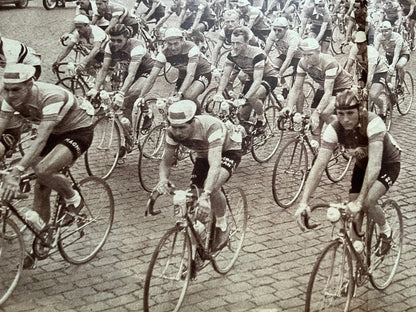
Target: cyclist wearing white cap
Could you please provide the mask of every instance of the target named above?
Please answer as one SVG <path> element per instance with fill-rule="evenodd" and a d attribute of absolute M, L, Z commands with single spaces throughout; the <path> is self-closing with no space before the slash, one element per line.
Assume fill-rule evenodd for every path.
<path fill-rule="evenodd" d="M 237 7 L 241 14 L 240 18 L 243 18 L 245 24 L 254 34 L 258 38 L 265 42 L 270 32 L 270 28 L 267 22 L 267 20 L 262 11 L 258 8 L 251 6 L 249 0 L 238 0 Z"/>
<path fill-rule="evenodd" d="M 63 49 L 56 59 L 52 66 L 54 70 L 58 65 L 72 50 L 77 43 L 78 43 L 85 47 L 90 53 L 84 58 L 81 61 L 77 66 L 76 70 L 80 73 L 85 70 L 87 66 L 102 62 L 104 57 L 104 47 L 109 39 L 108 35 L 100 28 L 94 25 L 90 25 L 90 21 L 86 15 L 78 15 L 74 18 L 73 22 L 75 29 L 76 29 L 70 38 L 70 41 L 64 50 Z"/>
<path fill-rule="evenodd" d="M 323 120 L 328 124 L 332 121 L 335 101 L 335 96 L 343 90 L 351 88 L 352 84 L 352 76 L 346 72 L 333 56 L 320 52 L 320 46 L 317 40 L 313 38 L 307 38 L 302 41 L 299 47 L 303 55 L 298 65 L 297 72 L 294 84 L 289 93 L 288 100 L 288 110 L 291 112 L 296 105 L 298 111 L 302 112 L 304 97 L 302 96 L 303 85 L 306 75 L 310 76 L 315 82 L 319 84 L 319 88 L 316 92 L 312 104 L 313 112 L 311 116 L 311 120 L 313 129 L 320 130 Z"/>
<path fill-rule="evenodd" d="M 399 33 L 393 31 L 391 24 L 387 21 L 384 21 L 380 27 L 380 32 L 375 38 L 374 42 L 374 46 L 376 50 L 380 52 L 384 50 L 386 55 L 387 60 L 389 65 L 388 74 L 388 79 L 389 81 L 397 68 L 398 74 L 398 80 L 399 90 L 404 78 L 404 68 L 408 62 L 410 58 L 410 49 L 407 43 Z"/>
<path fill-rule="evenodd" d="M 51 189 L 55 190 L 65 198 L 68 209 L 79 212 L 83 205 L 82 200 L 79 194 L 73 190 L 70 181 L 63 175 L 58 172 L 63 168 L 72 165 L 79 156 L 85 152 L 91 143 L 93 135 L 92 117 L 94 110 L 91 104 L 87 102 L 80 103 L 70 92 L 54 84 L 34 82 L 32 78 L 35 72 L 33 66 L 21 64 L 6 65 L 3 78 L 4 85 L 2 90 L 4 97 L 1 107 L 0 116 L 0 135 L 2 134 L 12 115 L 17 111 L 23 117 L 29 121 L 39 125 L 37 135 L 32 144 L 26 151 L 24 155 L 11 170 L 10 174 L 3 177 L 3 183 L 0 193 L 2 199 L 9 200 L 19 191 L 19 185 L 21 174 L 29 167 L 33 168 L 37 176 L 34 199 L 33 208 L 38 213 L 46 225 L 49 221 L 50 215 L 50 199 Z"/>
<path fill-rule="evenodd" d="M 387 61 L 384 56 L 380 55 L 376 49 L 372 46 L 367 44 L 366 32 L 360 31 L 355 34 L 354 44 L 351 48 L 349 56 L 345 68 L 350 74 L 355 61 L 360 70 L 359 75 L 359 80 L 363 85 L 369 96 L 369 100 L 373 102 L 377 105 L 379 114 L 385 120 L 385 108 L 383 104 L 383 101 L 380 97 L 383 87 L 382 81 L 386 81 L 388 68 Z"/>
<path fill-rule="evenodd" d="M 196 106 L 194 102 L 189 100 L 181 100 L 171 105 L 168 110 L 168 118 L 170 125 L 167 131 L 166 140 L 166 147 L 160 167 L 159 176 L 159 182 L 155 189 L 162 194 L 167 193 L 171 168 L 174 164 L 176 147 L 180 144 L 196 152 L 197 155 L 191 177 L 191 183 L 203 190 L 198 202 L 197 214 L 203 223 L 209 214 L 211 206 L 215 213 L 216 219 L 216 232 L 214 245 L 216 250 L 222 249 L 228 240 L 229 230 L 225 214 L 226 204 L 224 194 L 220 191 L 221 187 L 231 176 L 241 160 L 241 154 L 242 134 L 231 124 L 226 126 L 221 120 L 209 115 L 199 115 L 195 116 Z"/>
<path fill-rule="evenodd" d="M 177 28 L 168 28 L 165 33 L 164 39 L 166 46 L 157 56 L 154 66 L 141 91 L 140 96 L 142 98 L 151 90 L 158 75 L 168 61 L 173 66 L 179 70 L 179 76 L 176 85 L 177 94 L 174 98 L 174 102 L 181 99 L 188 99 L 197 103 L 198 113 L 200 113 L 200 105 L 196 98 L 204 92 L 210 83 L 212 76 L 210 63 L 194 43 L 184 39 L 183 31 Z"/>

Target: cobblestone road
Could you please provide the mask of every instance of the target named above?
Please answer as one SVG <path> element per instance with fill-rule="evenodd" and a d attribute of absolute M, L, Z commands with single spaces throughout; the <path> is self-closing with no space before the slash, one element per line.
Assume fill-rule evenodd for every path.
<path fill-rule="evenodd" d="M 250 218 L 244 248 L 233 270 L 225 276 L 219 276 L 209 265 L 190 284 L 183 307 L 183 311 L 301 311 L 304 304 L 308 279 L 316 258 L 329 239 L 329 232 L 301 232 L 293 220 L 294 207 L 284 210 L 274 203 L 271 190 L 271 177 L 274 160 L 265 164 L 257 164 L 249 154 L 243 160 L 230 184 L 241 186 L 247 194 Z M 168 212 L 162 215 L 144 218 L 144 209 L 148 194 L 140 188 L 137 172 L 137 154 L 129 154 L 125 164 L 119 166 L 108 181 L 114 193 L 116 204 L 116 213 L 113 229 L 105 246 L 95 259 L 88 264 L 80 266 L 69 265 L 58 255 L 39 263 L 37 270 L 25 271 L 15 292 L 2 308 L 3 311 L 142 311 L 142 302 L 144 278 L 151 255 L 160 237 L 173 224 Z M 392 132 L 403 149 L 401 176 L 389 195 L 401 205 L 404 217 L 405 237 L 402 259 L 396 276 L 392 285 L 384 291 L 377 291 L 369 285 L 359 288 L 353 302 L 354 311 L 416 311 L 416 214 L 415 210 L 416 194 L 414 179 L 416 172 L 414 121 L 416 107 L 408 116 L 400 117 L 396 111 Z M 67 27 L 70 19 L 73 15 L 73 7 L 70 3 L 67 9 L 47 12 L 42 8 L 40 0 L 30 2 L 28 9 L 22 10 L 7 8 L 0 9 L 0 31 L 4 36 L 23 40 L 43 54 L 45 66 L 43 80 L 50 81 L 52 76 L 47 72 L 56 54 L 57 40 Z M 335 200 L 340 196 L 345 199 L 348 189 L 348 178 L 336 185 L 324 178 L 315 196 L 316 200 Z M 189 169 L 185 169 L 182 177 L 189 176 Z M 180 186 L 186 178 L 177 180 Z M 80 173 L 84 169 L 79 163 Z M 415 69 L 413 61 L 410 68 Z"/>

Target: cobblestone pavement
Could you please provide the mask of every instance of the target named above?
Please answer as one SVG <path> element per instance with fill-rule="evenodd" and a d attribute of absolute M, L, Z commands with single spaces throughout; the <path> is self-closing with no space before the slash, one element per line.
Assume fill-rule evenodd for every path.
<path fill-rule="evenodd" d="M 200 273 L 195 281 L 190 282 L 182 311 L 301 311 L 304 304 L 307 285 L 312 266 L 320 252 L 329 240 L 330 234 L 326 230 L 301 233 L 293 219 L 294 207 L 284 210 L 274 203 L 271 190 L 271 178 L 275 157 L 267 164 L 257 164 L 249 154 L 243 160 L 230 184 L 241 186 L 247 195 L 250 215 L 244 247 L 236 264 L 229 274 L 221 277 L 209 266 Z M 24 272 L 17 288 L 1 309 L 7 311 L 142 311 L 142 303 L 144 279 L 151 255 L 159 239 L 166 230 L 173 225 L 170 211 L 165 210 L 163 214 L 155 217 L 143 217 L 148 194 L 141 189 L 137 173 L 137 153 L 129 154 L 124 164 L 119 166 L 108 181 L 113 191 L 116 204 L 116 214 L 112 231 L 107 242 L 96 258 L 86 265 L 77 266 L 68 264 L 58 255 L 38 263 L 37 269 Z M 358 289 L 353 305 L 354 311 L 416 311 L 416 276 L 414 267 L 416 262 L 416 214 L 415 210 L 416 192 L 414 185 L 416 162 L 414 127 L 413 120 L 416 116 L 415 107 L 409 116 L 401 117 L 396 110 L 392 132 L 403 149 L 401 174 L 389 195 L 400 203 L 404 218 L 405 235 L 402 259 L 393 284 L 384 291 L 377 291 L 369 284 Z M 11 8 L 0 9 L 0 31 L 5 36 L 23 40 L 43 54 L 46 67 L 43 80 L 51 80 L 51 74 L 47 72 L 56 54 L 57 40 L 66 28 L 73 13 L 72 3 L 64 10 L 47 11 L 42 8 L 40 0 L 30 2 L 28 9 L 18 10 Z M 340 197 L 345 199 L 348 189 L 348 177 L 338 184 L 332 184 L 325 175 L 315 196 L 315 200 L 336 200 Z M 178 173 L 178 184 L 182 185 L 189 175 L 189 164 L 183 164 L 182 176 Z M 83 164 L 77 164 L 79 175 L 83 175 Z M 165 205 L 169 199 L 163 199 L 161 204 Z M 413 61 L 410 68 L 415 69 Z"/>

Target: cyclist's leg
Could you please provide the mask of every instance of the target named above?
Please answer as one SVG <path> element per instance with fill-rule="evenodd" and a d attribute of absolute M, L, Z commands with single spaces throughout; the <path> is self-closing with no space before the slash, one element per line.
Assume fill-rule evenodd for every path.
<path fill-rule="evenodd" d="M 398 85 L 400 86 L 403 84 L 405 68 L 406 64 L 407 64 L 410 57 L 410 55 L 408 54 L 403 54 L 405 55 L 401 55 L 397 63 L 396 64 L 396 68 L 398 72 L 398 76 L 400 77 L 397 77 L 398 81 Z"/>
<path fill-rule="evenodd" d="M 203 93 L 208 87 L 211 81 L 212 75 L 211 73 L 207 73 L 202 75 L 197 76 L 190 86 L 190 87 L 186 89 L 183 93 L 183 97 L 184 99 L 188 99 L 194 101 L 197 105 L 197 114 L 201 114 L 201 103 L 199 103 L 198 99 L 197 99 L 199 95 Z"/>
<path fill-rule="evenodd" d="M 385 109 L 383 104 L 383 100 L 384 99 L 380 98 L 380 95 L 383 90 L 384 86 L 377 80 L 373 79 L 373 82 L 369 91 L 369 96 L 370 102 L 372 102 L 378 107 L 378 111 L 383 117 L 385 113 Z M 387 75 L 386 71 L 385 73 L 379 73 L 386 77 Z M 374 78 L 376 78 L 377 74 L 376 74 Z"/>
<path fill-rule="evenodd" d="M 125 97 L 124 102 L 123 116 L 128 118 L 131 122 L 132 115 L 131 117 L 133 107 L 135 100 L 139 97 L 141 93 L 142 87 L 148 76 L 148 74 L 140 74 L 136 75 L 136 78 L 133 83 L 130 87 Z"/>

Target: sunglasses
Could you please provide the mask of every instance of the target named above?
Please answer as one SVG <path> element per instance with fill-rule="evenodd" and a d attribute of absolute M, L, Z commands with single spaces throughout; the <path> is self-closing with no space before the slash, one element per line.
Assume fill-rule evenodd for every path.
<path fill-rule="evenodd" d="M 121 43 L 124 41 L 121 39 L 116 39 L 110 38 L 110 41 L 116 43 Z"/>
<path fill-rule="evenodd" d="M 277 33 L 283 32 L 286 28 L 273 28 L 273 31 Z"/>

